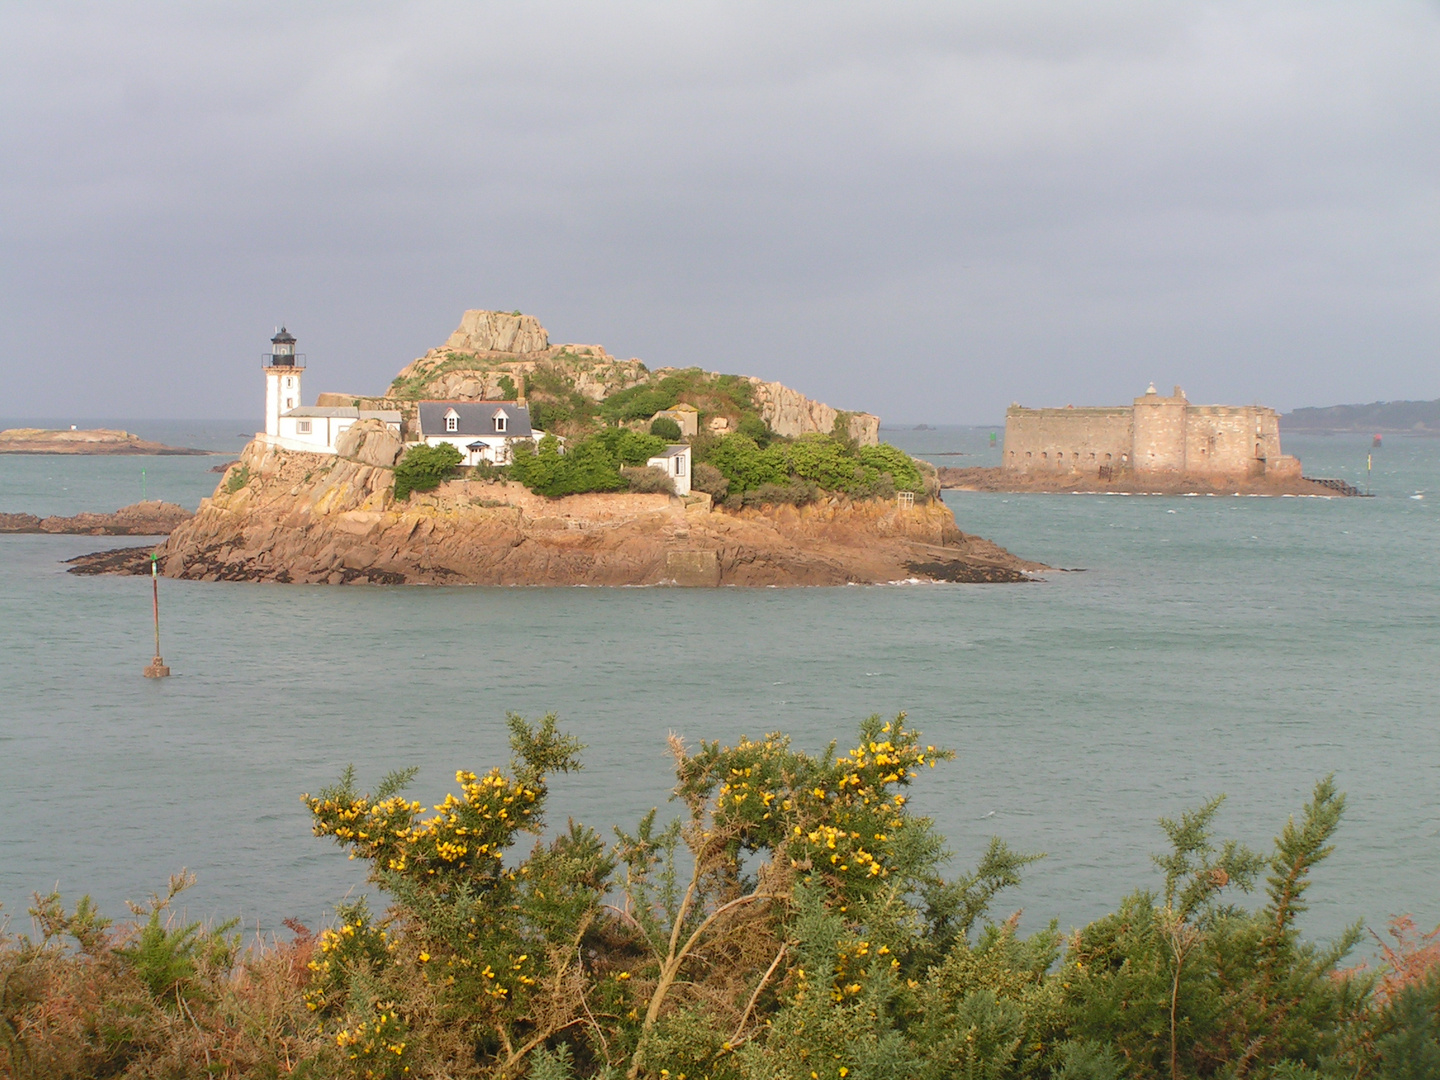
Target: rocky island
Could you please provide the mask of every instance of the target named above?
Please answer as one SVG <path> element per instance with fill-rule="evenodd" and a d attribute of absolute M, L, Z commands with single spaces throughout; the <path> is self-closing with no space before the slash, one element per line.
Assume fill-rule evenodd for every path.
<path fill-rule="evenodd" d="M 28 428 L 0 430 L 0 453 L 25 454 L 108 455 L 205 455 L 212 452 L 206 450 L 171 446 L 141 439 L 132 433 L 117 429 L 59 430 Z"/>
<path fill-rule="evenodd" d="M 537 320 L 517 313 L 469 311 L 447 344 L 405 367 L 383 396 L 324 394 L 314 409 L 295 407 L 273 418 L 274 433 L 256 436 L 221 480 L 214 494 L 157 549 L 163 574 L 181 579 L 387 584 L 796 586 L 901 581 L 1018 582 L 1042 567 L 961 530 L 942 501 L 933 468 L 878 442 L 878 417 L 836 410 L 777 383 L 692 369 L 648 370 L 639 360 L 618 360 L 597 346 L 552 346 Z M 133 549 L 77 559 L 79 572 L 143 572 L 150 549 Z M 460 427 L 477 407 L 501 434 L 470 440 Z M 276 353 L 277 386 L 298 392 L 298 373 Z M 345 425 L 330 445 L 320 446 L 319 423 Z M 678 462 L 684 473 L 657 467 Z"/>
<path fill-rule="evenodd" d="M 0 534 L 53 534 L 158 536 L 169 534 L 180 524 L 193 516 L 191 512 L 178 505 L 157 500 L 150 500 L 129 505 L 111 513 L 84 512 L 71 516 L 54 515 L 45 517 L 24 513 L 0 513 Z"/>

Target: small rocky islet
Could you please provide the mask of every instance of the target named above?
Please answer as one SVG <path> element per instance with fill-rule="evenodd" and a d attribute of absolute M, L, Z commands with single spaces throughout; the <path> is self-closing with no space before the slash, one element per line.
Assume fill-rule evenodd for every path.
<path fill-rule="evenodd" d="M 778 383 L 687 369 L 648 370 L 639 360 L 619 360 L 597 345 L 550 345 L 545 329 L 530 315 L 469 310 L 447 342 L 404 367 L 383 396 L 321 393 L 317 407 L 347 407 L 402 415 L 400 434 L 379 419 L 361 419 L 337 439 L 334 453 L 306 453 L 257 435 L 193 516 L 177 524 L 155 552 L 165 576 L 188 579 L 353 584 L 801 586 L 903 581 L 1020 582 L 1042 567 L 959 529 L 928 464 L 926 490 L 915 497 L 857 497 L 842 491 L 815 491 L 801 503 L 721 500 L 701 490 L 683 496 L 632 491 L 542 496 L 492 470 L 461 470 L 431 491 L 395 498 L 395 467 L 415 438 L 417 406 L 421 400 L 484 401 L 520 397 L 550 432 L 573 440 L 616 422 L 643 431 L 652 411 L 689 404 L 700 424 L 691 446 L 724 438 L 750 424 L 780 440 L 832 435 L 860 447 L 878 443 L 878 416 L 837 410 Z M 148 573 L 151 548 L 84 555 L 72 563 L 79 573 Z"/>

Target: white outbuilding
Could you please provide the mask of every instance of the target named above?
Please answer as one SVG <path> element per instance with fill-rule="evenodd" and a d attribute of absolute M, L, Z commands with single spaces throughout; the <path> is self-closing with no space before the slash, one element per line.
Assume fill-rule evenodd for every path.
<path fill-rule="evenodd" d="M 663 453 L 647 460 L 648 466 L 660 469 L 671 479 L 677 495 L 689 495 L 691 490 L 691 454 L 689 445 L 668 445 Z"/>

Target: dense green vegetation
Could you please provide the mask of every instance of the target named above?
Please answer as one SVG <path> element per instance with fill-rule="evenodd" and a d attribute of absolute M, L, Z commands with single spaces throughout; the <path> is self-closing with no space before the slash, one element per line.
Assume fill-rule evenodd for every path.
<path fill-rule="evenodd" d="M 647 420 L 659 411 L 672 408 L 682 402 L 695 406 L 702 415 L 723 415 L 738 418 L 759 417 L 751 383 L 741 376 L 712 374 L 697 368 L 688 368 L 651 377 L 648 381 L 609 395 L 600 405 L 600 416 L 611 423 L 638 420 Z"/>
<path fill-rule="evenodd" d="M 665 440 L 625 428 L 612 427 L 602 429 L 587 438 L 571 440 L 562 455 L 558 439 L 548 434 L 536 445 L 521 441 L 515 445 L 508 474 L 538 494 L 553 496 L 582 493 L 624 490 L 631 485 L 621 470 L 628 467 L 644 466 L 647 460 L 665 449 Z"/>
<path fill-rule="evenodd" d="M 695 367 L 646 375 L 643 382 L 615 391 L 598 402 L 578 389 L 576 374 L 588 361 L 567 353 L 525 372 L 524 394 L 536 432 L 565 438 L 518 448 L 507 475 L 544 495 L 651 489 L 652 478 L 624 474 L 621 470 L 639 468 L 660 446 L 643 455 L 620 452 L 616 433 L 646 426 L 658 442 L 677 442 L 683 437 L 676 421 L 654 415 L 684 402 L 697 409 L 702 431 L 689 440 L 693 451 L 694 487 L 724 500 L 729 507 L 778 503 L 802 504 L 835 492 L 854 498 L 888 498 L 901 491 L 934 495 L 938 490 L 928 468 L 892 446 L 858 447 L 849 437 L 849 413 L 838 414 L 833 433 L 786 440 L 767 427 L 755 401 L 753 384 L 742 376 L 716 375 Z M 450 371 L 487 366 L 475 357 L 454 353 L 391 390 L 396 396 L 419 396 L 426 381 Z M 713 434 L 706 421 L 722 416 L 731 426 L 728 434 Z M 500 393 L 509 398 L 518 390 L 507 374 L 500 379 Z"/>
<path fill-rule="evenodd" d="M 675 442 L 682 438 L 682 431 L 680 425 L 670 417 L 656 417 L 650 425 L 650 434 L 654 435 L 669 442 Z"/>
<path fill-rule="evenodd" d="M 696 460 L 715 468 L 725 480 L 728 497 L 733 500 L 806 502 L 823 492 L 841 492 L 856 498 L 887 497 L 899 490 L 925 494 L 927 485 L 917 463 L 901 450 L 889 445 L 859 447 L 834 435 L 806 435 L 794 440 L 773 439 L 764 447 L 748 435 L 738 431 L 720 439 L 696 444 Z"/>
<path fill-rule="evenodd" d="M 395 465 L 394 496 L 400 500 L 407 500 L 412 491 L 423 492 L 433 490 L 460 465 L 463 455 L 451 444 L 443 443 L 434 447 L 422 444 L 412 445 Z"/>
<path fill-rule="evenodd" d="M 168 913 L 181 880 L 119 928 L 101 919 L 87 899 L 69 913 L 56 896 L 36 897 L 37 937 L 0 936 L 0 1075 L 20 1077 L 638 1077 L 725 1080 L 947 1080 L 1434 1079 L 1440 1058 L 1440 943 L 1400 922 L 1379 971 L 1341 967 L 1359 929 L 1324 948 L 1305 942 L 1298 929 L 1313 874 L 1331 852 L 1345 800 L 1326 779 L 1265 854 L 1214 838 L 1219 799 L 1161 824 L 1168 842 L 1154 886 L 1125 895 L 1114 913 L 1064 937 L 1055 924 L 1027 936 L 994 906 L 1035 859 L 993 840 L 973 870 L 949 877 L 944 839 L 908 806 L 908 789 L 924 769 L 954 756 L 924 743 L 903 717 L 865 720 L 850 751 L 800 752 L 783 735 L 689 748 L 672 738 L 679 816 L 662 827 L 655 811 L 606 838 L 578 822 L 547 831 L 544 816 L 552 783 L 581 767 L 581 746 L 550 717 L 534 724 L 512 715 L 510 768 L 456 773 L 457 788 L 429 812 L 404 794 L 415 770 L 395 772 L 366 794 L 351 771 L 306 802 L 316 829 L 362 860 L 391 907 L 377 916 L 363 899 L 339 905 L 335 924 L 317 936 L 293 922 L 294 940 L 243 951 L 231 928 L 178 923 Z M 524 833 L 540 837 L 526 854 L 516 850 Z"/>

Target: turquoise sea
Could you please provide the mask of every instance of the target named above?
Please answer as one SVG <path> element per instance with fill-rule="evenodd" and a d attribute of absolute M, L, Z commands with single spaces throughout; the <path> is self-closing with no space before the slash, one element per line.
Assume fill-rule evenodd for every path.
<path fill-rule="evenodd" d="M 0 904 L 20 929 L 31 891 L 89 892 L 115 916 L 185 866 L 199 875 L 187 911 L 274 929 L 288 915 L 314 924 L 363 878 L 336 848 L 311 836 L 299 795 L 325 786 L 351 761 L 368 782 L 392 767 L 419 765 L 415 797 L 438 802 L 459 767 L 480 770 L 505 759 L 504 713 L 557 713 L 589 746 L 585 772 L 556 781 L 551 822 L 630 823 L 668 795 L 667 731 L 695 740 L 783 730 L 808 749 L 848 740 L 862 716 L 905 710 L 931 741 L 955 748 L 958 760 L 921 776 L 915 799 L 949 837 L 957 867 L 973 862 L 992 834 L 1047 856 L 1003 906 L 1024 908 L 1026 925 L 1078 925 L 1111 909 L 1125 892 L 1158 879 L 1149 857 L 1163 838 L 1154 821 L 1225 791 L 1220 832 L 1265 846 L 1321 775 L 1334 772 L 1350 800 L 1336 855 L 1320 872 L 1306 926 L 1319 939 L 1360 918 L 1378 928 L 1391 913 L 1413 912 L 1423 926 L 1440 922 L 1440 441 L 1392 437 L 1374 454 L 1373 499 L 1223 498 L 946 494 L 961 527 L 1067 571 L 1020 586 L 909 585 L 791 590 L 332 588 L 161 581 L 163 652 L 175 676 L 162 682 L 140 677 L 151 652 L 149 581 L 70 576 L 60 560 L 116 542 L 86 537 L 0 536 Z M 50 513 L 113 509 L 145 494 L 193 506 L 215 486 L 214 458 L 0 457 L 0 511 Z M 884 431 L 889 440 L 946 465 L 999 463 L 986 430 Z M 1368 437 L 1285 438 L 1310 473 L 1364 482 Z M 109 422 L 152 438 L 234 452 L 253 423 Z"/>

